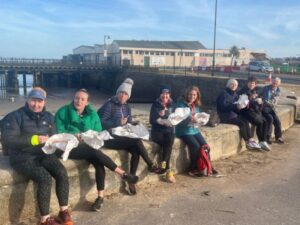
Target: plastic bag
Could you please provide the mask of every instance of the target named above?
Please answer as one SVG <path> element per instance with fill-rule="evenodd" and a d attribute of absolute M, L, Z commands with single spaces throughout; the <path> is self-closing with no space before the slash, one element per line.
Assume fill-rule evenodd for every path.
<path fill-rule="evenodd" d="M 95 149 L 99 149 L 104 145 L 104 141 L 107 140 L 112 139 L 112 138 L 108 131 L 104 130 L 106 131 L 99 132 L 91 130 L 89 130 L 81 134 L 81 137 L 83 141 L 91 147 Z"/>
<path fill-rule="evenodd" d="M 58 149 L 62 150 L 64 152 L 62 156 L 63 161 L 66 161 L 68 158 L 70 151 L 78 146 L 79 142 L 75 136 L 72 134 L 62 133 L 60 134 L 56 134 L 50 137 L 47 141 L 42 149 L 45 154 L 52 154 Z"/>
<path fill-rule="evenodd" d="M 160 118 L 156 121 L 160 124 L 166 126 L 175 126 L 187 118 L 190 114 L 190 108 L 186 107 L 184 108 L 178 108 L 172 113 L 168 116 L 168 119 L 162 119 Z"/>
<path fill-rule="evenodd" d="M 112 129 L 112 134 L 119 136 L 127 137 L 132 138 L 140 138 L 145 140 L 149 140 L 149 132 L 146 127 L 142 124 L 135 125 L 129 124 L 125 124 L 127 125 L 117 127 Z"/>
<path fill-rule="evenodd" d="M 202 113 L 196 113 L 195 116 L 197 125 L 198 124 L 201 126 L 206 125 L 208 123 L 210 116 L 210 115 L 204 112 L 200 112 Z"/>
<path fill-rule="evenodd" d="M 241 96 L 240 94 L 238 101 L 234 102 L 234 104 L 236 104 L 240 105 L 240 107 L 241 109 L 246 108 L 249 103 L 249 100 L 247 95 L 243 94 Z"/>

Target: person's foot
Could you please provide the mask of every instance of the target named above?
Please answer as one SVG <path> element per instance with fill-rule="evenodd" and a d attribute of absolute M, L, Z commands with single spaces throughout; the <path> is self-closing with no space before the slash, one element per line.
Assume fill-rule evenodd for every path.
<path fill-rule="evenodd" d="M 154 172 L 158 174 L 163 174 L 167 172 L 166 163 L 166 161 L 162 161 L 161 166 L 160 164 L 160 168 L 159 166 L 156 171 Z"/>
<path fill-rule="evenodd" d="M 261 147 L 260 146 L 255 140 L 251 139 L 246 143 L 246 145 L 247 149 L 252 150 L 256 149 L 260 149 Z"/>
<path fill-rule="evenodd" d="M 128 189 L 127 190 L 129 195 L 136 195 L 137 193 L 136 189 L 136 185 L 134 184 L 128 183 Z"/>
<path fill-rule="evenodd" d="M 70 211 L 67 209 L 63 211 L 61 211 L 59 212 L 58 217 L 63 225 L 73 225 L 73 223 Z"/>
<path fill-rule="evenodd" d="M 100 211 L 102 205 L 104 200 L 102 197 L 98 196 L 95 201 L 91 206 L 91 210 L 94 211 Z"/>
<path fill-rule="evenodd" d="M 154 173 L 156 173 L 157 170 L 158 172 L 159 168 L 156 164 L 152 163 L 149 167 L 148 165 L 148 171 Z"/>
<path fill-rule="evenodd" d="M 125 174 L 124 172 L 121 176 L 122 180 L 129 183 L 133 183 L 134 184 L 138 182 L 139 177 L 135 175 L 129 174 L 125 172 Z"/>
<path fill-rule="evenodd" d="M 199 177 L 203 177 L 203 173 L 202 175 L 198 170 L 191 170 L 188 172 L 188 176 L 189 174 L 190 176 L 195 178 Z"/>
<path fill-rule="evenodd" d="M 168 170 L 166 174 L 166 178 L 167 182 L 171 183 L 175 183 L 176 181 L 176 180 L 172 171 L 170 170 Z"/>
<path fill-rule="evenodd" d="M 279 138 L 275 141 L 279 144 L 284 144 L 285 143 L 282 137 Z"/>
<path fill-rule="evenodd" d="M 259 144 L 261 148 L 262 149 L 266 151 L 270 151 L 271 149 L 266 141 L 262 142 L 259 143 Z"/>
<path fill-rule="evenodd" d="M 47 218 L 45 222 L 40 222 L 39 225 L 61 225 L 63 224 L 55 220 L 56 219 L 52 216 L 51 216 Z"/>

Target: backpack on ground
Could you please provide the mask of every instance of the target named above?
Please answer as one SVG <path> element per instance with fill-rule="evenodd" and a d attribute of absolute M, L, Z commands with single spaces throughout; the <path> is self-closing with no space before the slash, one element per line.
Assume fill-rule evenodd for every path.
<path fill-rule="evenodd" d="M 210 176 L 212 172 L 212 167 L 210 159 L 210 149 L 208 145 L 207 144 L 202 146 L 201 146 L 197 162 L 198 169 L 201 174 L 205 176 Z"/>

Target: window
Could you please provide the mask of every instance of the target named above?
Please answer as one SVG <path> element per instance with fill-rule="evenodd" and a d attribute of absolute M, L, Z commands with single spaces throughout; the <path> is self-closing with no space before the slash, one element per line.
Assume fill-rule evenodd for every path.
<path fill-rule="evenodd" d="M 128 51 L 127 50 L 123 50 L 123 54 L 128 54 Z"/>
<path fill-rule="evenodd" d="M 175 52 L 170 52 L 171 57 L 172 56 L 175 56 Z"/>
<path fill-rule="evenodd" d="M 154 55 L 154 52 L 152 51 L 150 51 L 150 55 Z"/>

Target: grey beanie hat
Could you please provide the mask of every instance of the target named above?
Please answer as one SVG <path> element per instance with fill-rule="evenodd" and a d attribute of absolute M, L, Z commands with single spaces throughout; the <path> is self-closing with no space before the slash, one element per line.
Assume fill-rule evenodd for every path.
<path fill-rule="evenodd" d="M 117 95 L 120 92 L 126 92 L 128 95 L 130 99 L 131 94 L 132 86 L 134 83 L 134 81 L 130 78 L 126 78 L 123 82 L 119 87 L 116 92 Z"/>
<path fill-rule="evenodd" d="M 238 81 L 235 79 L 232 78 L 228 80 L 226 86 L 228 88 L 232 85 L 230 84 L 236 83 L 238 86 Z"/>

